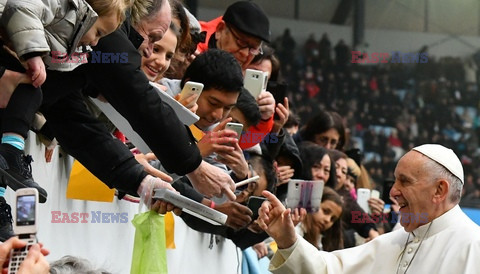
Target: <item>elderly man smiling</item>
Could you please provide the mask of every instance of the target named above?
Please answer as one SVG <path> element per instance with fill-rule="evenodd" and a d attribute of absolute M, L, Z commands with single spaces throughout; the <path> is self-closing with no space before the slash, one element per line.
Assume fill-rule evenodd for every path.
<path fill-rule="evenodd" d="M 300 237 L 296 236 L 288 210 L 270 193 L 264 192 L 269 201 L 263 204 L 260 210 L 260 224 L 277 242 L 279 249 L 271 261 L 270 270 L 276 273 L 426 273 L 477 273 L 480 266 L 480 228 L 463 213 L 458 205 L 464 180 L 463 169 L 459 159 L 452 150 L 436 144 L 428 144 L 414 148 L 401 158 L 395 170 L 395 182 L 389 194 L 396 199 L 401 207 L 400 212 L 408 218 L 400 220 L 404 229 L 385 234 L 363 245 L 330 253 L 318 251 Z M 427 214 L 427 219 L 410 217 Z"/>

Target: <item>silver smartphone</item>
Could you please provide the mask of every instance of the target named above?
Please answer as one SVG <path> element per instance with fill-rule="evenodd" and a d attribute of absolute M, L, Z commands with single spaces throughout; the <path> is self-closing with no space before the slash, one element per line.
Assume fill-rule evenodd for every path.
<path fill-rule="evenodd" d="M 244 86 L 252 95 L 255 99 L 257 99 L 261 92 L 266 90 L 268 82 L 268 74 L 267 72 L 259 71 L 260 70 L 247 69 L 245 74 L 244 81 Z"/>
<path fill-rule="evenodd" d="M 293 179 L 289 181 L 288 186 L 286 202 L 286 207 L 292 209 L 292 212 L 296 208 L 306 208 L 307 213 L 311 213 L 316 212 L 319 210 L 323 193 L 324 182 L 320 180 L 316 181 L 310 181 Z"/>
<path fill-rule="evenodd" d="M 37 189 L 33 188 L 21 188 L 16 191 L 16 200 L 14 210 L 14 221 L 13 230 L 16 235 L 29 234 L 36 234 L 37 232 L 38 200 L 38 193 Z"/>
<path fill-rule="evenodd" d="M 13 209 L 13 230 L 15 234 L 19 236 L 20 240 L 26 241 L 27 245 L 23 248 L 11 250 L 8 269 L 8 273 L 12 274 L 17 272 L 19 267 L 26 257 L 30 246 L 37 243 L 36 235 L 38 228 L 38 223 L 37 219 L 38 215 L 38 191 L 34 188 L 23 188 L 16 191 L 16 198 L 15 205 Z"/>
<path fill-rule="evenodd" d="M 243 124 L 230 122 L 226 124 L 225 129 L 228 129 L 236 132 L 237 134 L 237 140 L 240 140 L 242 133 L 243 128 Z M 217 154 L 216 158 L 220 160 L 224 158 L 223 157 Z M 233 144 L 229 143 L 225 143 L 225 145 L 233 146 Z"/>
<path fill-rule="evenodd" d="M 237 139 L 239 140 L 242 134 L 243 126 L 244 125 L 240 123 L 236 123 L 230 122 L 226 124 L 225 129 L 231 130 L 237 133 Z"/>

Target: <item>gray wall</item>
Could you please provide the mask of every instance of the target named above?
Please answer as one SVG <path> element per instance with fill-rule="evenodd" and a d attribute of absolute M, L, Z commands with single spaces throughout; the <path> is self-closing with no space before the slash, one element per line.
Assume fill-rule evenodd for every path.
<path fill-rule="evenodd" d="M 425 1 L 428 1 L 428 31 L 435 33 L 453 33 L 461 35 L 480 35 L 480 1 L 476 0 L 366 0 L 366 27 L 370 29 L 388 29 L 423 32 L 425 28 Z M 299 15 L 301 20 L 308 21 L 328 23 L 332 17 L 340 0 L 299 0 Z M 256 0 L 255 2 L 262 6 L 269 16 L 290 19 L 294 19 L 294 0 Z M 236 0 L 198 0 L 198 6 L 201 8 L 224 10 Z M 351 15 L 346 24 L 351 25 L 352 20 Z"/>

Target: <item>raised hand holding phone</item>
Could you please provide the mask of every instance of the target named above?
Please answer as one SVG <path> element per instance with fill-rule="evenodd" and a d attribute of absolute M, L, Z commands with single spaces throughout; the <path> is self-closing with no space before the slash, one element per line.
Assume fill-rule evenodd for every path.
<path fill-rule="evenodd" d="M 38 214 L 38 191 L 34 188 L 21 188 L 16 191 L 16 198 L 15 205 L 13 209 L 14 214 L 13 227 L 14 233 L 19 236 L 20 240 L 26 242 L 25 246 L 21 248 L 11 249 L 10 258 L 8 269 L 8 273 L 16 273 L 18 270 L 21 264 L 25 259 L 28 253 L 29 248 L 37 243 L 37 239 L 36 236 L 38 224 L 37 218 Z"/>
<path fill-rule="evenodd" d="M 231 118 L 228 118 L 218 124 L 212 131 L 207 133 L 197 144 L 198 147 L 203 158 L 210 155 L 214 152 L 230 152 L 235 149 L 231 146 L 227 145 L 227 144 L 236 142 L 236 136 L 224 131 L 226 124 L 231 121 Z"/>
<path fill-rule="evenodd" d="M 239 123 L 228 122 L 225 127 L 226 130 L 230 130 L 234 131 L 237 135 L 236 139 L 239 140 L 240 140 L 242 133 L 243 128 L 243 124 Z"/>
<path fill-rule="evenodd" d="M 288 98 L 284 96 L 283 100 L 283 104 L 279 102 L 278 103 L 275 109 L 274 124 L 274 125 L 271 131 L 273 133 L 280 133 L 280 131 L 283 127 L 287 121 L 290 113 L 289 108 Z"/>
<path fill-rule="evenodd" d="M 17 273 L 49 273 L 49 263 L 45 258 L 49 253 L 49 251 L 43 247 L 41 243 L 38 243 L 31 246 L 25 259 L 23 263 L 19 263 L 19 268 Z M 24 248 L 27 244 L 26 242 L 21 240 L 17 237 L 12 237 L 1 244 L 0 253 L 0 265 L 4 266 L 2 269 L 2 273 L 8 273 L 7 260 L 10 261 L 11 257 L 9 257 L 11 250 L 15 249 L 19 250 Z M 10 273 L 16 273 L 11 271 Z"/>
<path fill-rule="evenodd" d="M 187 105 L 184 105 L 185 107 L 189 109 L 193 107 L 196 103 L 203 89 L 204 85 L 201 83 L 193 82 L 191 81 L 187 81 L 184 85 L 184 86 L 180 94 L 179 101 L 183 104 L 183 102 L 186 102 L 187 98 L 191 98 L 189 100 Z M 194 99 L 190 97 L 195 96 Z"/>
<path fill-rule="evenodd" d="M 233 130 L 236 134 L 236 138 L 235 142 L 225 144 L 234 147 L 234 150 L 229 152 L 217 152 L 217 160 L 222 163 L 228 166 L 234 173 L 238 178 L 244 178 L 248 176 L 248 164 L 238 143 L 242 134 L 243 124 L 237 123 L 228 122 L 225 127 L 225 130 Z"/>

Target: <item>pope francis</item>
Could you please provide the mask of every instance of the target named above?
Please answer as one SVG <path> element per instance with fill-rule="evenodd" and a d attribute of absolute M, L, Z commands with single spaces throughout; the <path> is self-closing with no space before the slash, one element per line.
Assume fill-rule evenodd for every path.
<path fill-rule="evenodd" d="M 401 224 L 404 228 L 382 235 L 367 243 L 353 248 L 329 252 L 319 251 L 302 238 L 296 235 L 289 213 L 274 195 L 265 190 L 264 194 L 268 199 L 259 210 L 260 216 L 259 225 L 276 240 L 279 250 L 271 260 L 270 269 L 273 273 L 330 273 L 334 274 L 343 273 L 442 273 L 446 274 L 457 273 L 480 273 L 480 228 L 464 214 L 458 205 L 461 195 L 464 179 L 463 169 L 460 161 L 452 150 L 436 144 L 427 144 L 413 148 L 400 159 L 395 170 L 395 182 L 389 194 L 399 203 L 401 216 Z M 414 216 L 425 216 L 419 218 Z"/>

